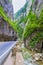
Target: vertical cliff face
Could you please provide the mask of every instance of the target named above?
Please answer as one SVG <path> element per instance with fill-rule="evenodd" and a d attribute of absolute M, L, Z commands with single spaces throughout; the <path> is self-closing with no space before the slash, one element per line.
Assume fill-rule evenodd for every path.
<path fill-rule="evenodd" d="M 2 41 L 6 40 L 4 41 L 11 40 L 16 40 L 17 38 L 16 32 L 12 29 L 10 25 L 0 16 L 0 42 L 2 39 Z M 14 20 L 14 16 L 12 15 L 14 15 L 13 11 L 12 0 L 0 0 L 0 6 L 3 7 L 4 13 L 5 11 L 6 16 L 12 20 Z"/>
<path fill-rule="evenodd" d="M 0 41 L 10 41 L 13 40 L 11 41 L 17 40 L 17 34 L 6 21 L 1 17 L 0 18 Z"/>
<path fill-rule="evenodd" d="M 1 5 L 4 9 L 4 11 L 11 20 L 14 20 L 14 14 L 13 9 L 12 0 L 0 0 L 0 7 Z"/>
<path fill-rule="evenodd" d="M 42 14 L 43 14 L 43 11 L 42 14 L 40 15 L 41 11 L 43 9 L 43 0 L 34 0 L 33 4 L 32 4 L 32 8 L 31 11 L 32 11 L 32 15 L 30 14 L 31 17 L 30 18 L 31 21 L 30 22 L 32 22 L 32 23 L 30 23 L 30 28 L 29 28 L 29 22 L 26 29 L 25 29 L 26 30 L 26 33 L 25 33 L 26 36 L 26 33 L 27 33 L 28 36 L 27 37 L 24 41 L 25 42 L 25 46 L 29 48 L 32 49 L 32 48 L 35 49 L 35 50 L 40 52 L 41 49 L 41 46 L 43 48 L 42 41 L 43 41 L 43 29 L 41 28 L 38 29 L 38 27 L 37 28 L 34 26 L 34 23 L 36 24 L 39 21 L 39 23 L 38 24 L 40 24 L 42 22 L 42 25 L 43 25 L 43 15 Z M 33 25 L 36 29 L 35 28 L 33 32 L 31 32 L 33 28 L 31 28 L 31 25 Z M 35 13 L 35 16 L 32 16 L 34 12 Z M 42 20 L 40 20 L 40 17 L 42 16 Z M 36 16 L 37 18 L 34 17 Z M 29 32 L 28 34 L 27 32 Z M 35 19 L 37 19 L 35 20 Z M 40 15 L 40 16 L 39 15 Z M 40 20 L 40 21 L 39 21 Z M 31 30 L 31 31 L 30 31 Z M 31 34 L 30 34 L 31 33 Z M 33 47 L 32 47 L 33 46 Z"/>
<path fill-rule="evenodd" d="M 32 6 L 32 10 L 37 14 L 39 14 L 41 9 L 43 8 L 43 0 L 34 0 L 34 2 Z"/>

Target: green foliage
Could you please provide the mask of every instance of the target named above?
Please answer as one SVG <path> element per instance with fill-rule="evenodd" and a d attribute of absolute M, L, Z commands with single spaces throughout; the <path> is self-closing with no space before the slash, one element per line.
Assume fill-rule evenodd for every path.
<path fill-rule="evenodd" d="M 32 12 L 30 12 L 28 18 L 29 18 L 29 22 L 28 20 L 24 29 L 23 35 L 23 39 L 27 39 L 30 35 L 31 37 L 31 34 L 37 30 L 37 29 L 40 30 L 40 32 L 36 33 L 36 35 L 32 37 L 32 38 L 29 43 L 33 48 L 35 45 L 35 43 L 37 43 L 42 39 L 43 39 L 43 10 L 42 10 L 39 17 L 35 16 L 37 15 Z M 41 31 L 41 30 L 42 30 L 42 31 Z"/>
<path fill-rule="evenodd" d="M 24 17 L 23 15 L 18 22 L 18 24 L 20 24 L 24 22 L 25 24 L 27 21 L 29 16 L 28 15 L 30 14 L 28 13 L 29 14 Z"/>
<path fill-rule="evenodd" d="M 4 20 L 8 23 L 9 23 L 10 26 L 17 32 L 19 37 L 21 38 L 22 36 L 23 28 L 15 21 L 11 21 L 7 16 L 4 11 L 2 7 L 0 7 L 0 16 L 2 16 Z M 21 31 L 20 32 L 20 30 L 21 30 Z"/>
<path fill-rule="evenodd" d="M 31 46 L 32 47 L 34 47 L 36 43 L 37 43 L 43 39 L 43 31 L 38 31 L 40 32 L 36 32 L 36 33 L 32 38 L 29 43 Z"/>
<path fill-rule="evenodd" d="M 6 22 L 8 22 L 11 27 L 18 33 L 18 37 L 22 39 L 22 38 L 25 39 L 26 39 L 30 36 L 32 36 L 30 35 L 38 29 L 39 31 L 40 32 L 36 33 L 36 35 L 32 37 L 32 38 L 29 43 L 33 48 L 35 45 L 35 43 L 38 43 L 42 38 L 43 40 L 43 10 L 40 12 L 40 16 L 38 18 L 37 15 L 30 10 L 30 11 L 26 17 L 21 17 L 20 21 L 15 22 L 17 21 L 11 21 L 4 12 L 2 7 L 0 7 L 0 16 L 2 16 Z M 23 29 L 22 26 L 20 24 L 24 22 L 25 23 L 25 27 Z"/>
<path fill-rule="evenodd" d="M 29 21 L 27 21 L 23 34 L 23 38 L 25 39 L 32 34 L 35 30 L 43 28 L 43 24 L 39 24 L 41 23 L 41 20 L 40 22 L 41 19 L 43 23 L 42 17 L 43 19 L 43 15 L 42 14 L 43 12 L 42 12 L 41 12 L 40 20 L 39 21 L 39 19 L 34 13 L 30 12 L 29 15 L 29 17 L 27 17 L 31 20 Z"/>
<path fill-rule="evenodd" d="M 14 29 L 17 30 L 16 26 L 18 25 L 14 23 L 16 22 L 12 22 L 7 16 L 4 12 L 2 7 L 0 7 L 0 14 L 6 22 L 7 22 L 12 26 L 13 26 Z"/>
<path fill-rule="evenodd" d="M 31 53 L 30 55 L 29 52 L 32 53 L 26 48 L 22 48 L 22 53 L 24 58 L 27 59 L 31 57 Z"/>
<path fill-rule="evenodd" d="M 42 21 L 39 23 L 43 25 L 43 8 L 40 14 L 39 21 Z"/>

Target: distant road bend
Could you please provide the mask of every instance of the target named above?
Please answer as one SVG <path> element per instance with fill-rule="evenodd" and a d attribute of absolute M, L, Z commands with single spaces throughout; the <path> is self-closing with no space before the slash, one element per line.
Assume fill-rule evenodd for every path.
<path fill-rule="evenodd" d="M 4 60 L 10 51 L 14 46 L 17 42 L 18 41 L 10 41 L 6 42 L 0 42 L 0 65 L 1 65 L 1 64 Z"/>

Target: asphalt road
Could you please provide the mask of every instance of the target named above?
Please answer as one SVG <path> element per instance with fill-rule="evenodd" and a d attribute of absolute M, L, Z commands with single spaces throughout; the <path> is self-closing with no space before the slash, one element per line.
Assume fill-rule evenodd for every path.
<path fill-rule="evenodd" d="M 7 55 L 8 53 L 16 43 L 18 41 L 11 41 L 7 42 L 0 42 L 0 64 L 2 62 Z"/>

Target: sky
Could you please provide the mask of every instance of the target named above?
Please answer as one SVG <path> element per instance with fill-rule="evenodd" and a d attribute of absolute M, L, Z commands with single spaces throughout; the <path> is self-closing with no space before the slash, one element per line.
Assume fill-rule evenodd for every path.
<path fill-rule="evenodd" d="M 21 8 L 23 7 L 26 2 L 26 0 L 12 0 L 12 1 L 14 12 L 15 13 Z"/>

